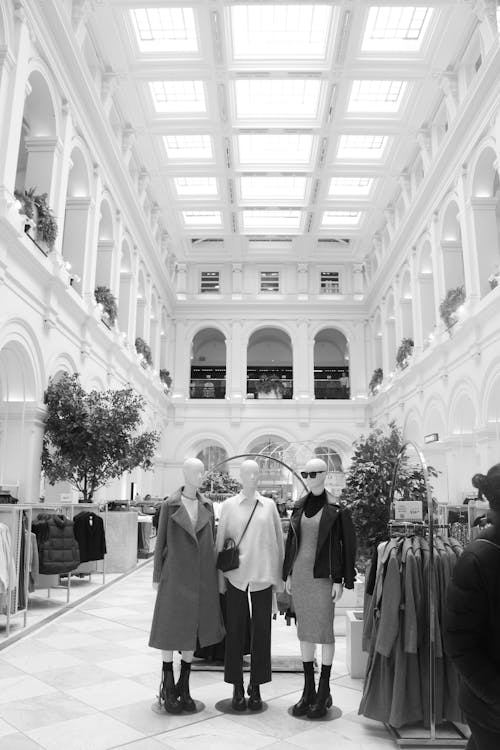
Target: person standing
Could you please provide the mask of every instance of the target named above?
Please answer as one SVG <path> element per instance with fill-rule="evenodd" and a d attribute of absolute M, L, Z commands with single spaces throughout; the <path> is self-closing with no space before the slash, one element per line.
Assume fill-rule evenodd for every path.
<path fill-rule="evenodd" d="M 198 641 L 201 648 L 219 642 L 225 635 L 220 611 L 214 542 L 214 515 L 211 501 L 200 494 L 199 489 L 204 472 L 203 463 L 195 458 L 188 458 L 183 465 L 184 484 L 161 505 L 154 558 L 153 585 L 157 592 L 149 642 L 149 646 L 161 650 L 163 659 L 160 698 L 167 713 L 177 714 L 183 711 L 196 711 L 196 706 L 190 695 L 189 682 L 192 657 Z M 182 651 L 181 670 L 178 682 L 174 683 L 173 666 L 173 651 Z"/>
<path fill-rule="evenodd" d="M 460 678 L 459 700 L 471 730 L 471 737 L 467 746 L 467 750 L 498 750 L 500 746 L 500 641 L 499 637 L 500 609 L 500 463 L 491 467 L 486 475 L 478 474 L 474 476 L 474 485 L 488 500 L 490 507 L 488 515 L 491 525 L 484 530 L 481 535 L 467 546 L 455 566 L 450 584 L 447 591 L 444 618 L 444 640 L 445 650 L 459 672 Z"/>
<path fill-rule="evenodd" d="M 249 617 L 249 596 L 251 600 L 251 665 L 248 706 L 249 710 L 260 710 L 262 706 L 260 685 L 271 681 L 271 625 L 273 592 L 282 591 L 281 571 L 283 560 L 283 539 L 281 524 L 274 500 L 265 497 L 257 491 L 259 467 L 254 460 L 244 460 L 239 471 L 243 491 L 223 502 L 217 533 L 217 550 L 221 551 L 227 537 L 239 542 L 239 567 L 219 574 L 220 592 L 226 594 L 226 635 L 224 681 L 233 685 L 232 705 L 234 710 L 243 711 L 247 707 L 243 683 L 243 658 L 247 624 Z"/>
<path fill-rule="evenodd" d="M 335 649 L 334 624 L 335 603 L 339 601 L 343 593 L 343 587 L 353 589 L 355 579 L 356 538 L 349 511 L 336 504 L 333 495 L 325 489 L 327 466 L 323 459 L 315 458 L 308 461 L 301 475 L 306 481 L 309 492 L 296 503 L 292 514 L 286 542 L 283 572 L 287 593 L 291 594 L 296 615 L 297 629 L 304 669 L 304 687 L 301 699 L 291 708 L 294 716 L 307 716 L 312 719 L 321 718 L 332 704 L 329 682 Z M 314 675 L 314 657 L 316 644 L 322 644 L 322 664 L 318 690 L 316 694 Z"/>

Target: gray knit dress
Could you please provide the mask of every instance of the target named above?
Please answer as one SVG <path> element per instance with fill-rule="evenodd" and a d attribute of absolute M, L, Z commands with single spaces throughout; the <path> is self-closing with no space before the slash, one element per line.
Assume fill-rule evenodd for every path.
<path fill-rule="evenodd" d="M 319 526 L 322 512 L 318 512 L 309 519 L 302 513 L 300 532 L 300 547 L 293 567 L 291 583 L 292 596 L 297 619 L 297 635 L 299 640 L 312 643 L 325 644 L 334 643 L 334 632 L 333 628 L 334 612 L 334 606 L 331 595 L 332 583 L 328 578 L 313 578 L 313 570 L 316 553 Z"/>

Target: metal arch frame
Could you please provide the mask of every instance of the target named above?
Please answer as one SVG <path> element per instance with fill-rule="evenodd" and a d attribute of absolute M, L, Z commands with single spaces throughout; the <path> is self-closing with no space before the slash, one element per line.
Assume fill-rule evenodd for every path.
<path fill-rule="evenodd" d="M 457 738 L 437 738 L 436 733 L 436 671 L 435 656 L 436 652 L 435 633 L 436 611 L 436 587 L 433 573 L 434 567 L 434 526 L 435 522 L 434 503 L 429 478 L 429 474 L 426 460 L 419 446 L 413 441 L 409 440 L 404 443 L 399 452 L 394 467 L 389 500 L 391 506 L 393 502 L 399 469 L 409 447 L 413 448 L 419 460 L 423 474 L 426 492 L 428 518 L 430 565 L 430 570 L 428 586 L 429 606 L 429 655 L 430 659 L 429 670 L 429 697 L 430 719 L 429 736 L 424 738 L 403 738 L 398 730 L 386 723 L 386 727 L 394 740 L 399 746 L 452 747 L 465 747 L 467 739 L 459 728 L 453 722 L 447 722 L 457 731 Z"/>
<path fill-rule="evenodd" d="M 285 462 L 273 456 L 261 453 L 244 453 L 231 456 L 219 462 L 213 466 L 205 473 L 205 477 L 209 476 L 214 471 L 220 466 L 234 459 L 251 457 L 254 458 L 264 458 L 278 462 L 280 464 L 289 470 L 300 482 L 307 493 L 308 489 L 301 475 L 297 472 Z"/>

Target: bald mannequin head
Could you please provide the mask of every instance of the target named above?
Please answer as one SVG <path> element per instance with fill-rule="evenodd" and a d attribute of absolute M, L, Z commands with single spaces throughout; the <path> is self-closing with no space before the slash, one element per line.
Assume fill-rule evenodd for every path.
<path fill-rule="evenodd" d="M 248 459 L 242 462 L 240 469 L 240 478 L 245 494 L 254 493 L 256 489 L 259 475 L 259 467 L 256 461 Z"/>
<path fill-rule="evenodd" d="M 205 469 L 203 464 L 198 458 L 189 458 L 184 461 L 182 469 L 185 483 L 184 488 L 188 495 L 195 495 L 201 484 Z"/>
<path fill-rule="evenodd" d="M 304 479 L 309 491 L 316 495 L 320 495 L 324 491 L 327 472 L 327 465 L 324 460 L 317 458 L 311 458 L 306 464 L 303 471 L 310 473 L 311 472 L 316 472 L 316 476 L 313 478 L 309 476 Z"/>

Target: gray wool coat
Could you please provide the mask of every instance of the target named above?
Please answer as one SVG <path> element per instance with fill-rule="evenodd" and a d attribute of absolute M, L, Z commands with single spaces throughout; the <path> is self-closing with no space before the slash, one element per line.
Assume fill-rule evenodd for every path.
<path fill-rule="evenodd" d="M 159 583 L 151 628 L 149 646 L 164 650 L 195 650 L 198 641 L 201 647 L 211 645 L 220 641 L 225 633 L 220 609 L 214 540 L 214 515 L 211 501 L 198 493 L 198 519 L 194 530 L 190 519 L 181 499 L 181 487 L 161 505 L 154 559 L 153 582 Z"/>

